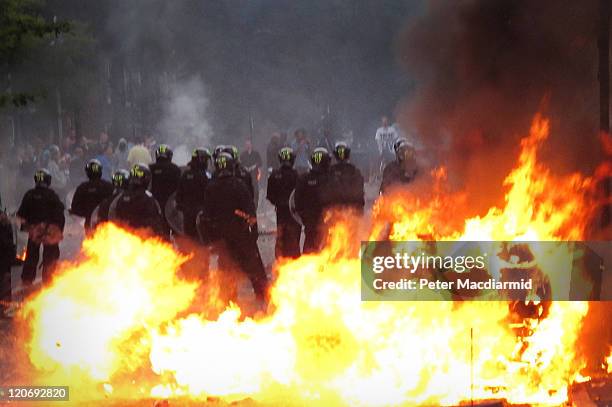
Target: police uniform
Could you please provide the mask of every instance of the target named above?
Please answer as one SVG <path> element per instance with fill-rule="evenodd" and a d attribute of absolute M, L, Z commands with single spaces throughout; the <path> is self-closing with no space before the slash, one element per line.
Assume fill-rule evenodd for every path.
<path fill-rule="evenodd" d="M 241 163 L 237 163 L 235 171 L 235 176 L 241 180 L 246 186 L 250 195 L 253 202 L 255 198 L 255 190 L 252 179 L 251 175 L 247 169 Z"/>
<path fill-rule="evenodd" d="M 212 242 L 223 243 L 231 258 L 250 279 L 256 295 L 259 300 L 265 300 L 267 292 L 268 281 L 258 247 L 257 242 L 252 233 L 251 228 L 256 218 L 254 203 L 248 188 L 241 179 L 230 174 L 216 175 L 210 182 L 206 189 L 205 194 L 202 227 L 201 234 L 210 238 Z"/>
<path fill-rule="evenodd" d="M 101 179 L 92 179 L 82 183 L 76 189 L 73 199 L 70 212 L 75 215 L 85 218 L 85 229 L 87 232 L 90 228 L 91 216 L 95 208 L 104 200 L 112 196 L 113 192 L 113 185 L 108 181 Z"/>
<path fill-rule="evenodd" d="M 296 170 L 290 167 L 284 165 L 273 170 L 268 179 L 267 192 L 267 198 L 276 208 L 277 233 L 275 249 L 275 253 L 276 257 L 299 257 L 300 253 L 300 247 L 301 225 L 298 224 L 290 213 L 289 204 L 289 199 L 292 192 L 296 186 L 298 175 Z"/>
<path fill-rule="evenodd" d="M 158 235 L 164 237 L 168 235 L 164 220 L 158 203 L 150 192 L 143 188 L 136 188 L 132 187 L 120 194 L 112 203 L 109 213 L 110 220 L 116 221 L 135 229 L 148 228 Z"/>
<path fill-rule="evenodd" d="M 109 219 L 109 213 L 112 202 L 124 191 L 116 189 L 111 196 L 105 199 L 98 205 L 97 210 L 97 224 L 108 221 Z M 91 225 L 91 227 L 95 227 L 95 225 Z"/>
<path fill-rule="evenodd" d="M 176 191 L 181 175 L 181 171 L 179 167 L 167 159 L 158 159 L 157 162 L 149 166 L 152 174 L 151 187 L 151 192 L 153 196 L 159 204 L 162 211 L 164 211 L 169 197 Z"/>
<path fill-rule="evenodd" d="M 365 204 L 364 195 L 364 179 L 358 168 L 351 163 L 346 161 L 343 161 L 333 164 L 330 170 L 331 174 L 332 185 L 330 189 L 334 205 L 347 206 L 362 212 Z"/>
<path fill-rule="evenodd" d="M 205 169 L 190 164 L 188 169 L 182 175 L 179 181 L 176 196 L 177 207 L 183 214 L 183 229 L 186 235 L 194 239 L 198 240 L 198 234 L 196 224 L 196 220 L 198 213 L 204 208 L 204 203 L 205 191 L 210 179 Z"/>
<path fill-rule="evenodd" d="M 34 281 L 39 260 L 41 243 L 43 247 L 42 272 L 43 284 L 50 281 L 56 263 L 60 256 L 59 243 L 62 238 L 62 234 L 65 223 L 64 206 L 57 194 L 51 188 L 43 186 L 36 186 L 25 194 L 16 215 L 24 219 L 29 229 L 26 255 L 22 272 L 22 281 L 28 286 Z"/>
<path fill-rule="evenodd" d="M 304 232 L 305 236 L 303 248 L 303 253 L 308 253 L 316 251 L 320 248 L 322 241 L 321 230 L 322 216 L 325 208 L 330 204 L 329 199 L 329 193 L 330 175 L 328 171 L 321 171 L 312 169 L 309 172 L 298 177 L 295 190 L 295 207 L 304 224 Z"/>

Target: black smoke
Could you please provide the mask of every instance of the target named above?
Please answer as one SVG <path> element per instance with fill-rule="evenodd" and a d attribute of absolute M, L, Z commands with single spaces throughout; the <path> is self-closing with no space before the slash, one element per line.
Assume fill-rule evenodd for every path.
<path fill-rule="evenodd" d="M 501 195 L 501 181 L 512 165 L 518 150 L 518 139 L 527 133 L 531 119 L 539 109 L 552 120 L 552 134 L 543 154 L 546 161 L 557 171 L 592 170 L 599 160 L 598 129 L 597 31 L 598 17 L 598 0 L 589 0 L 580 2 L 548 0 L 534 2 L 525 0 L 463 0 L 431 2 L 427 11 L 404 31 L 400 47 L 401 60 L 416 82 L 416 89 L 399 109 L 402 124 L 407 127 L 415 127 L 429 148 L 446 151 L 443 159 L 450 165 L 450 173 L 461 183 L 467 184 L 477 198 L 475 204 L 485 207 Z"/>

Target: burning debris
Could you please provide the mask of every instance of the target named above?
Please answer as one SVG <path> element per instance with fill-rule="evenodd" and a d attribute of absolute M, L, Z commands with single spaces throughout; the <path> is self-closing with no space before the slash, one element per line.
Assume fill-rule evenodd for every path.
<path fill-rule="evenodd" d="M 525 318 L 508 302 L 362 302 L 360 296 L 360 264 L 357 231 L 361 220 L 347 217 L 330 226 L 326 247 L 321 252 L 277 264 L 269 312 L 257 318 L 246 317 L 235 303 L 211 317 L 206 312 L 219 288 L 213 275 L 200 286 L 181 277 L 181 269 L 190 258 L 176 253 L 170 245 L 154 238 L 139 237 L 112 224 L 103 224 L 84 244 L 79 259 L 62 264 L 56 281 L 28 301 L 19 317 L 28 357 L 22 364 L 33 368 L 22 376 L 32 383 L 70 385 L 72 401 L 128 402 L 151 398 L 189 402 L 217 400 L 224 402 L 250 400 L 265 404 L 372 405 L 459 405 L 471 401 L 500 400 L 513 404 L 561 405 L 568 402 L 573 384 L 589 380 L 580 374 L 587 363 L 576 350 L 589 308 L 589 302 L 554 302 L 534 305 L 538 311 Z M 443 240 L 582 240 L 597 211 L 596 178 L 576 174 L 559 178 L 537 161 L 537 153 L 549 134 L 549 120 L 536 114 L 529 135 L 523 139 L 517 164 L 504 181 L 508 190 L 502 207 L 492 207 L 483 217 L 461 218 L 460 196 L 446 191 L 443 168 L 431 173 L 437 182 L 428 200 L 404 192 L 380 198 L 374 209 L 368 238 L 377 239 L 385 235 L 394 240 L 434 239 Z M 610 373 L 611 355 L 604 364 Z"/>

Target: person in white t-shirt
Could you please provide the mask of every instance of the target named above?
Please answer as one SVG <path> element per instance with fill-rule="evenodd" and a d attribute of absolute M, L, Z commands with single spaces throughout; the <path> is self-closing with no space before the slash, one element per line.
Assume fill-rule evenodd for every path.
<path fill-rule="evenodd" d="M 381 122 L 382 126 L 377 129 L 375 137 L 379 152 L 381 173 L 384 165 L 394 160 L 395 158 L 395 154 L 393 146 L 398 137 L 396 129 L 389 124 L 389 120 L 387 116 L 382 116 Z"/>

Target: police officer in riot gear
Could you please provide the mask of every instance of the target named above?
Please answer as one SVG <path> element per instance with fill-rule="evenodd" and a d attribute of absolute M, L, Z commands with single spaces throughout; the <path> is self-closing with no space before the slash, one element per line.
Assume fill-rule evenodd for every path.
<path fill-rule="evenodd" d="M 112 195 L 101 202 L 92 215 L 91 221 L 92 223 L 91 227 L 93 228 L 98 224 L 109 220 L 109 210 L 112 203 L 119 195 L 127 189 L 129 181 L 129 171 L 122 169 L 115 171 L 112 175 L 112 180 L 113 190 Z"/>
<path fill-rule="evenodd" d="M 252 179 L 250 174 L 246 168 L 240 163 L 239 157 L 239 153 L 238 148 L 232 145 L 224 147 L 223 151 L 231 155 L 233 159 L 234 163 L 234 175 L 243 181 L 249 190 L 249 192 L 253 200 L 255 199 L 255 191 Z"/>
<path fill-rule="evenodd" d="M 129 179 L 129 186 L 127 190 L 119 195 L 112 203 L 109 212 L 109 219 L 116 222 L 135 229 L 149 229 L 159 236 L 166 238 L 168 237 L 168 232 L 158 203 L 151 193 L 147 189 L 151 180 L 151 173 L 149 167 L 144 164 L 136 164 L 131 168 Z"/>
<path fill-rule="evenodd" d="M 279 167 L 273 170 L 268 179 L 267 190 L 267 199 L 276 207 L 276 216 L 277 232 L 275 250 L 276 257 L 289 257 L 296 258 L 300 256 L 300 247 L 301 225 L 296 222 L 290 212 L 289 205 L 289 199 L 292 192 L 296 186 L 298 176 L 297 172 L 293 167 L 295 160 L 295 154 L 292 148 L 288 147 L 283 147 L 278 153 Z"/>
<path fill-rule="evenodd" d="M 176 190 L 181 174 L 181 170 L 176 164 L 172 163 L 173 152 L 167 144 L 160 144 L 155 151 L 155 156 L 156 162 L 150 165 L 151 177 L 151 192 L 153 196 L 159 204 L 163 215 L 168 199 Z"/>
<path fill-rule="evenodd" d="M 214 162 L 220 153 L 223 152 L 226 147 L 225 145 L 217 145 L 213 150 L 212 154 L 212 158 L 213 164 L 214 166 Z"/>
<path fill-rule="evenodd" d="M 405 139 L 400 139 L 395 143 L 394 148 L 396 156 L 396 160 L 387 164 L 384 170 L 380 189 L 380 193 L 383 194 L 390 189 L 391 186 L 411 183 L 417 174 L 416 155 L 415 150 L 411 143 Z"/>
<path fill-rule="evenodd" d="M 331 177 L 332 187 L 330 188 L 333 195 L 333 205 L 352 207 L 362 214 L 365 203 L 364 196 L 364 179 L 358 168 L 349 161 L 351 150 L 347 143 L 343 142 L 336 142 L 334 149 L 334 156 L 337 162 L 331 166 Z"/>
<path fill-rule="evenodd" d="M 87 234 L 90 230 L 91 224 L 91 216 L 95 208 L 104 200 L 112 196 L 113 192 L 113 187 L 111 183 L 101 178 L 103 169 L 101 162 L 96 159 L 91 159 L 86 163 L 85 170 L 88 181 L 81 183 L 75 191 L 71 206 L 70 213 L 81 217 L 85 218 L 85 230 Z"/>
<path fill-rule="evenodd" d="M 256 223 L 256 215 L 253 201 L 248 189 L 242 180 L 234 176 L 235 161 L 232 155 L 222 151 L 215 160 L 215 175 L 207 186 L 205 193 L 204 208 L 199 226 L 201 230 L 200 235 L 205 236 L 213 243 L 223 245 L 231 258 L 250 279 L 257 299 L 264 302 L 267 300 L 268 281 L 258 247 L 257 242 L 251 230 Z"/>
<path fill-rule="evenodd" d="M 304 253 L 310 253 L 316 251 L 320 248 L 322 241 L 322 223 L 324 210 L 331 204 L 330 177 L 330 169 L 331 157 L 326 148 L 319 147 L 314 149 L 310 159 L 312 168 L 309 172 L 300 176 L 297 181 L 295 191 L 295 209 L 302 219 L 304 226 L 304 230 L 305 236 L 303 250 Z"/>
<path fill-rule="evenodd" d="M 43 284 L 50 282 L 56 263 L 60 256 L 59 243 L 62 239 L 65 222 L 64 211 L 64 206 L 59 197 L 50 186 L 52 177 L 49 171 L 41 168 L 34 173 L 35 188 L 27 191 L 17 212 L 17 216 L 24 220 L 29 234 L 28 239 L 25 259 L 22 271 L 22 283 L 27 286 L 31 285 L 35 278 L 40 254 L 40 246 L 43 245 L 42 266 L 42 274 Z"/>
<path fill-rule="evenodd" d="M 204 148 L 196 148 L 193 152 L 188 167 L 181 176 L 176 193 L 176 199 L 177 209 L 183 213 L 183 229 L 186 235 L 197 241 L 198 235 L 196 224 L 196 220 L 198 213 L 204 208 L 204 203 L 205 191 L 210 179 L 207 169 L 211 156 L 210 151 Z"/>

